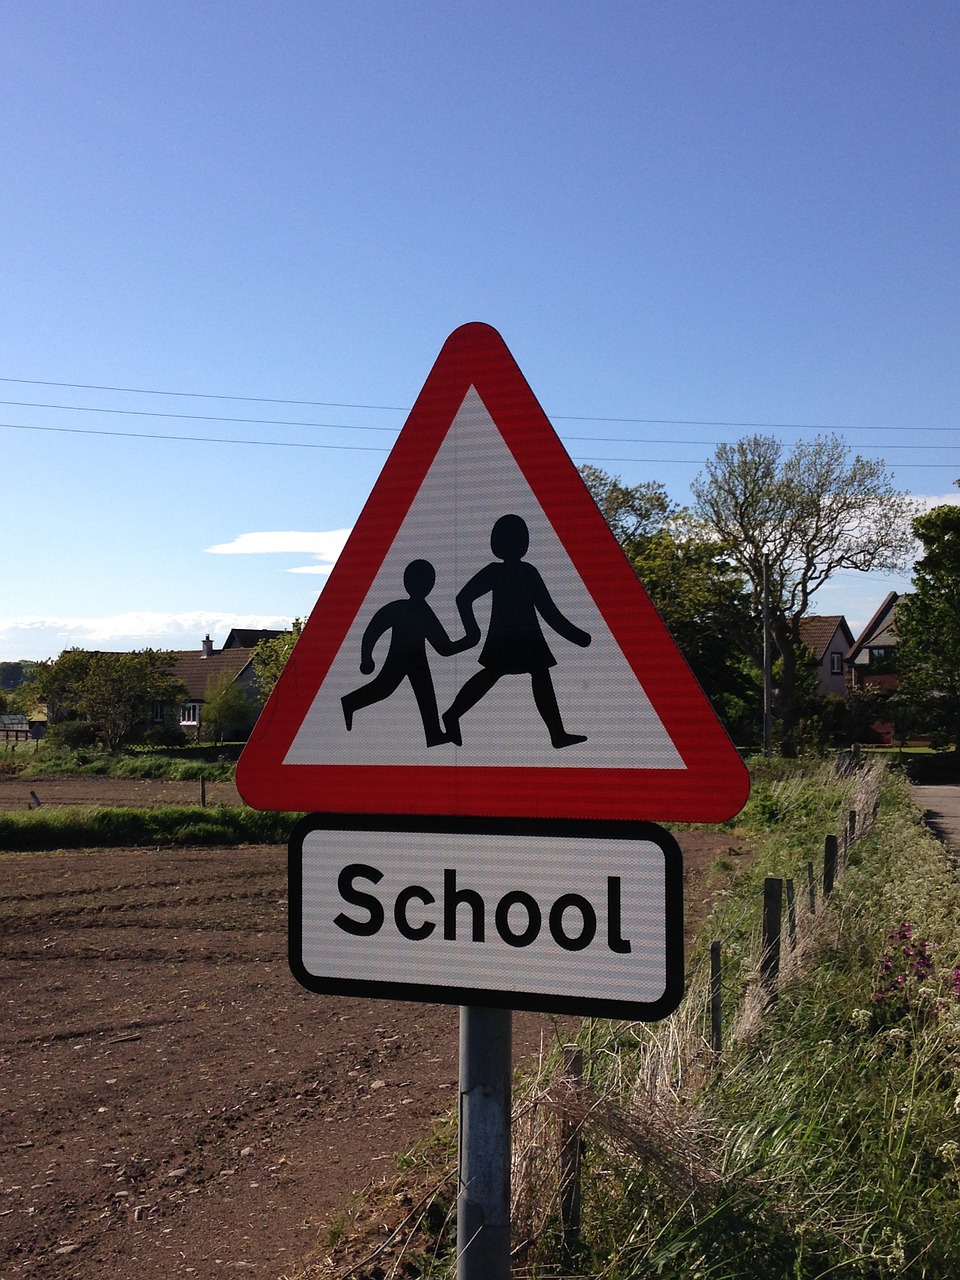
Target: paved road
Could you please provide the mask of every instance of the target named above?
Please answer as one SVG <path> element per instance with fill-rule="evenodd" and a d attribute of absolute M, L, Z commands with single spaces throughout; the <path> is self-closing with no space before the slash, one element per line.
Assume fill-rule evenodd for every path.
<path fill-rule="evenodd" d="M 933 786 L 913 786 L 912 790 L 915 801 L 923 809 L 925 822 L 954 853 L 960 854 L 960 784 Z"/>

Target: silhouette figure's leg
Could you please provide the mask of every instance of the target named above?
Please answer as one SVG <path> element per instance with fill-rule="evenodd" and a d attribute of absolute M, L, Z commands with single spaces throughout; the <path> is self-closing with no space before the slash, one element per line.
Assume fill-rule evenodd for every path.
<path fill-rule="evenodd" d="M 415 696 L 423 724 L 427 747 L 438 745 L 450 740 L 441 728 L 434 686 L 428 664 L 411 666 L 408 677 Z"/>
<path fill-rule="evenodd" d="M 367 684 L 342 697 L 341 700 L 346 727 L 349 732 L 352 728 L 353 716 L 357 710 L 383 700 L 391 695 L 398 687 L 405 674 L 402 670 L 398 671 L 385 665 L 377 676 Z"/>
<path fill-rule="evenodd" d="M 564 727 L 549 669 L 548 667 L 531 673 L 532 689 L 536 706 L 549 731 L 552 745 L 558 749 L 586 741 L 586 735 L 568 734 Z"/>
<path fill-rule="evenodd" d="M 460 690 L 450 708 L 443 716 L 443 725 L 449 740 L 458 745 L 462 745 L 462 738 L 459 723 L 460 718 L 480 700 L 490 690 L 500 677 L 500 673 L 494 669 L 484 668 L 471 677 Z"/>

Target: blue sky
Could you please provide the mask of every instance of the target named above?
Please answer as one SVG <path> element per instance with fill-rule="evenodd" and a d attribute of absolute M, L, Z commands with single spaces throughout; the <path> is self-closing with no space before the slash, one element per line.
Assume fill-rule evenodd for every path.
<path fill-rule="evenodd" d="M 197 647 L 207 630 L 221 643 L 231 625 L 279 625 L 308 612 L 446 335 L 477 319 L 499 329 L 576 463 L 592 462 L 630 482 L 660 479 L 679 503 L 714 446 L 765 424 L 788 445 L 813 433 L 788 424 L 836 427 L 853 450 L 885 460 L 899 487 L 927 500 L 950 500 L 960 468 L 960 248 L 960 102 L 956 90 L 960 11 L 956 3 L 665 3 L 551 0 L 332 0 L 48 3 L 0 5 L 0 298 L 0 474 L 0 659 L 53 657 L 69 644 L 106 648 Z M 845 612 L 856 630 L 903 577 L 845 577 L 818 596 L 818 612 Z"/>

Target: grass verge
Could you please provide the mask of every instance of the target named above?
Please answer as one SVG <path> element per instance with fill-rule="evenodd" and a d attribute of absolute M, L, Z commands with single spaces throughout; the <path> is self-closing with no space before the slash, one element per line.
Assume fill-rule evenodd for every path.
<path fill-rule="evenodd" d="M 299 814 L 258 811 L 247 807 L 219 804 L 210 806 L 162 806 L 146 809 L 122 807 L 45 806 L 41 809 L 0 814 L 0 850 L 11 852 L 30 852 L 67 849 L 156 845 L 203 845 L 274 844 L 285 843 Z"/>
<path fill-rule="evenodd" d="M 0 750 L 0 775 L 22 775 L 29 778 L 56 776 L 103 776 L 149 780 L 195 781 L 202 779 L 209 781 L 233 781 L 238 744 L 228 744 L 220 748 L 196 748 L 153 750 L 139 748 L 124 752 L 111 753 L 92 749 L 66 749 L 43 745 L 37 750 L 23 746 L 18 751 Z"/>
<path fill-rule="evenodd" d="M 726 888 L 689 959 L 687 996 L 675 1014 L 657 1025 L 585 1021 L 580 1035 L 585 1072 L 572 1079 L 558 1053 L 515 1090 L 512 1215 L 515 1277 L 698 1280 L 940 1279 L 954 1273 L 960 1246 L 960 879 L 945 849 L 924 829 L 903 777 L 876 767 L 842 779 L 826 766 L 779 771 L 766 764 L 756 771 L 752 800 L 736 822 L 762 850 L 750 869 Z M 795 942 L 784 953 L 779 990 L 773 999 L 758 982 L 760 889 L 764 875 L 792 877 L 805 886 L 806 862 L 821 866 L 824 836 L 841 830 L 853 808 L 859 834 L 829 902 L 819 893 L 813 913 L 800 893 Z M 428 1240 L 344 1266 L 343 1247 L 295 1274 L 298 1280 L 453 1275 L 449 1238 L 423 1224 Z M 723 940 L 725 1044 L 719 1055 L 708 1046 L 706 957 L 711 938 Z M 563 1227 L 562 1151 L 574 1133 L 582 1144 L 581 1223 L 576 1237 Z M 444 1186 L 457 1157 L 453 1141 L 431 1147 L 432 1185 Z"/>

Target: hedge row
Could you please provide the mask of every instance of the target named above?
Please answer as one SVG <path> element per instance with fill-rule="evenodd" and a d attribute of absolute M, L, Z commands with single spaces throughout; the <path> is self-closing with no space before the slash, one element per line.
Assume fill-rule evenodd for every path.
<path fill-rule="evenodd" d="M 30 811 L 0 814 L 0 851 L 23 852 L 68 849 L 157 845 L 224 845 L 285 843 L 299 815 L 279 812 L 262 812 L 247 807 L 219 804 L 206 807 L 191 805 L 148 808 L 47 806 Z"/>

